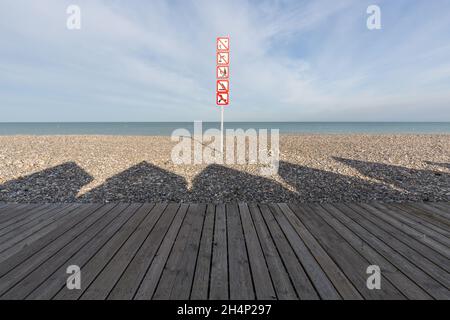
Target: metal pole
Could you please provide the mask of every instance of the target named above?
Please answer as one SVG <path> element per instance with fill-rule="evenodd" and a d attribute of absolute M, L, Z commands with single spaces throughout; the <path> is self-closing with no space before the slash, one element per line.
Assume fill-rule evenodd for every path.
<path fill-rule="evenodd" d="M 224 106 L 221 106 L 221 149 L 222 155 L 224 152 L 224 143 L 223 145 L 224 139 Z"/>

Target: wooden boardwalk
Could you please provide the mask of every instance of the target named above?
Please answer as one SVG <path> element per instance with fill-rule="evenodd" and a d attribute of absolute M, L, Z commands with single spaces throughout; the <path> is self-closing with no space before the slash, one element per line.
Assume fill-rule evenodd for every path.
<path fill-rule="evenodd" d="M 195 204 L 0 204 L 0 299 L 292 299 L 450 299 L 450 203 L 370 204 L 240 204 L 223 205 Z M 81 267 L 81 290 L 66 289 L 67 268 L 70 264 Z M 378 265 L 381 270 L 381 289 L 368 290 L 366 283 L 369 276 L 366 272 L 368 265 Z"/>

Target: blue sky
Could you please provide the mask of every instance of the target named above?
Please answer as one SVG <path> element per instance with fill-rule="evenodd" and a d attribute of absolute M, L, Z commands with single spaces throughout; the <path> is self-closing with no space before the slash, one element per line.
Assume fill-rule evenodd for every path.
<path fill-rule="evenodd" d="M 334 1 L 253 1 L 235 0 L 171 1 L 27 0 L 1 0 L 0 8 L 0 121 L 165 121 L 220 120 L 220 113 L 215 104 L 215 37 L 222 35 L 231 36 L 231 104 L 226 110 L 225 119 L 232 121 L 450 121 L 450 0 L 420 1 L 366 1 L 362 0 Z M 66 7 L 76 3 L 81 9 L 81 30 L 66 29 Z M 372 4 L 380 5 L 382 30 L 367 30 L 367 7 Z"/>

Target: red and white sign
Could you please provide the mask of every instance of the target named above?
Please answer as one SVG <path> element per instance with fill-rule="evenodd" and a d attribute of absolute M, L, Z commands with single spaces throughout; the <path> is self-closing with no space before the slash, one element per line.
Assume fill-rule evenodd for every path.
<path fill-rule="evenodd" d="M 216 95 L 216 100 L 217 105 L 228 105 L 229 103 L 229 94 L 227 93 L 223 93 L 217 92 Z"/>
<path fill-rule="evenodd" d="M 217 48 L 216 57 L 216 64 L 217 62 L 216 71 L 216 104 L 219 106 L 224 106 L 229 104 L 229 65 L 230 61 L 229 42 L 229 37 L 218 37 L 216 43 L 216 50 Z"/>
<path fill-rule="evenodd" d="M 217 52 L 217 65 L 229 65 L 229 52 Z"/>
<path fill-rule="evenodd" d="M 229 91 L 229 80 L 217 80 L 216 87 L 216 91 L 219 93 L 228 93 Z"/>
<path fill-rule="evenodd" d="M 228 79 L 229 77 L 229 67 L 227 66 L 217 66 L 217 79 Z"/>
<path fill-rule="evenodd" d="M 218 37 L 217 40 L 217 51 L 229 51 L 229 37 Z"/>

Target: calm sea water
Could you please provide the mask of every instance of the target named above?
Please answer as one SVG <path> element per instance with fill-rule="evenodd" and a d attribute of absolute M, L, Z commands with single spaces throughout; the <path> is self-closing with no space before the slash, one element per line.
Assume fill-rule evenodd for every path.
<path fill-rule="evenodd" d="M 193 122 L 123 122 L 108 123 L 104 122 L 92 122 L 90 123 L 0 123 L 0 135 L 160 135 L 164 136 L 169 135 L 176 129 L 183 128 L 193 131 Z M 302 133 L 375 133 L 383 134 L 390 133 L 450 133 L 450 122 L 431 122 L 433 123 L 417 122 L 225 122 L 225 128 L 230 129 L 235 129 L 239 128 L 246 129 L 250 128 L 261 129 L 279 129 L 281 133 L 289 134 Z M 220 123 L 216 122 L 203 122 L 203 129 L 216 128 L 220 128 Z"/>

